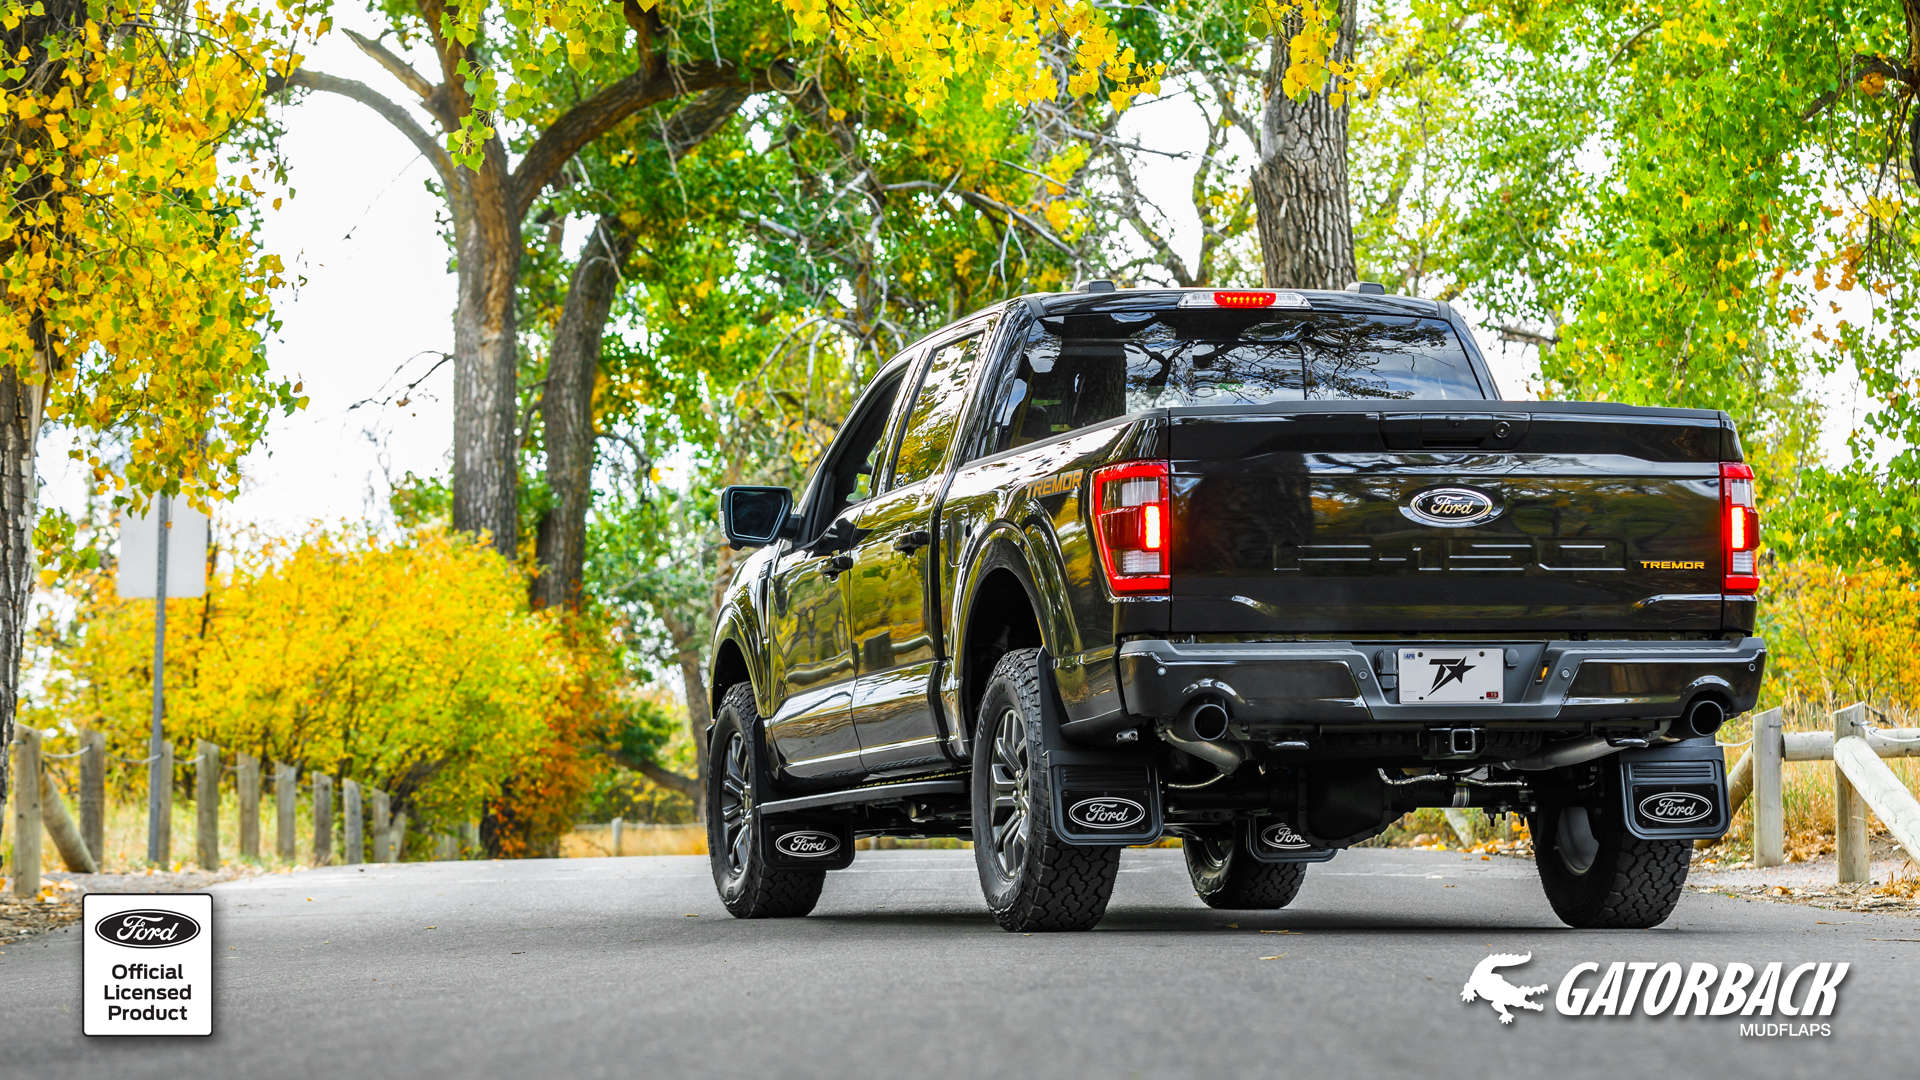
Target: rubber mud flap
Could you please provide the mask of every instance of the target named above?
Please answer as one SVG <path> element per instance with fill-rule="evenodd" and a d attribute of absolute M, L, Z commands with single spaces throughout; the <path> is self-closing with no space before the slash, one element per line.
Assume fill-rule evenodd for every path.
<path fill-rule="evenodd" d="M 1148 843 L 1159 839 L 1163 828 L 1158 786 L 1150 765 L 1052 765 L 1052 780 L 1054 832 L 1065 842 L 1080 845 L 1108 845 Z"/>
<path fill-rule="evenodd" d="M 1258 816 L 1246 820 L 1242 826 L 1249 831 L 1245 847 L 1257 862 L 1268 863 L 1323 862 L 1332 859 L 1337 849 L 1316 846 L 1304 838 L 1290 822 L 1279 816 Z"/>
<path fill-rule="evenodd" d="M 1618 780 L 1613 789 L 1628 833 L 1641 839 L 1706 839 L 1722 837 L 1730 826 L 1724 754 L 1711 740 L 1620 753 L 1614 765 Z"/>
<path fill-rule="evenodd" d="M 763 819 L 760 832 L 768 865 L 784 869 L 834 870 L 850 867 L 855 855 L 853 830 L 849 824 L 822 817 L 783 814 Z"/>

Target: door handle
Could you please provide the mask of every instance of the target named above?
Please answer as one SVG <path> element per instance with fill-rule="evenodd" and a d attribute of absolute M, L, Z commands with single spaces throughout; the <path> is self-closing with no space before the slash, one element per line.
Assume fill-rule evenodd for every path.
<path fill-rule="evenodd" d="M 825 561 L 823 573 L 826 577 L 832 578 L 852 568 L 855 561 L 853 555 L 846 553 L 840 553 L 832 556 Z"/>
<path fill-rule="evenodd" d="M 908 554 L 931 543 L 931 533 L 925 529 L 917 529 L 903 535 L 894 541 L 893 548 L 897 551 Z"/>

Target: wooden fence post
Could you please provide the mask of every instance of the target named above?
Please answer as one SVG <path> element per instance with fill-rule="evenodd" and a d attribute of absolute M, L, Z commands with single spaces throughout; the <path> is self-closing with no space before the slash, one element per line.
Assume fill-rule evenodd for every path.
<path fill-rule="evenodd" d="M 459 853 L 458 840 L 453 834 L 447 833 L 436 834 L 434 859 L 438 861 L 455 861 L 459 859 Z"/>
<path fill-rule="evenodd" d="M 1870 881 L 1870 860 L 1867 839 L 1865 802 L 1837 762 L 1833 768 L 1836 843 L 1837 847 L 1838 881 L 1843 884 Z M 1841 739 L 1860 734 L 1858 726 L 1864 715 L 1864 704 L 1856 704 L 1833 713 L 1834 745 L 1838 745 Z"/>
<path fill-rule="evenodd" d="M 403 861 L 405 853 L 409 818 L 408 812 L 404 807 L 393 813 L 392 823 L 390 827 L 390 861 L 395 862 Z"/>
<path fill-rule="evenodd" d="M 297 860 L 296 832 L 297 769 L 293 766 L 275 762 L 276 828 L 276 853 L 280 858 L 290 861 Z"/>
<path fill-rule="evenodd" d="M 157 814 L 158 857 L 157 864 L 163 870 L 171 867 L 172 782 L 175 762 L 172 742 L 163 740 L 159 758 L 151 763 L 150 784 L 155 789 L 150 793 L 149 814 Z"/>
<path fill-rule="evenodd" d="M 355 780 L 343 780 L 342 791 L 344 814 L 343 863 L 349 865 L 363 863 L 364 844 L 361 791 L 360 786 Z"/>
<path fill-rule="evenodd" d="M 80 873 L 98 873 L 98 863 L 88 848 L 51 779 L 50 774 L 43 770 L 39 778 L 40 810 L 46 830 L 68 871 Z"/>
<path fill-rule="evenodd" d="M 1752 720 L 1752 825 L 1754 862 L 1759 867 L 1779 866 L 1784 862 L 1784 822 L 1782 765 L 1784 752 L 1781 709 L 1773 708 L 1757 714 Z"/>
<path fill-rule="evenodd" d="M 371 790 L 372 815 L 373 819 L 372 838 L 372 862 L 377 863 L 385 863 L 390 861 L 391 837 L 390 832 L 392 823 L 388 793 L 377 788 Z"/>
<path fill-rule="evenodd" d="M 239 822 L 239 853 L 241 857 L 256 860 L 260 859 L 260 822 L 261 778 L 259 758 L 253 755 L 243 754 L 236 757 L 236 782 Z"/>
<path fill-rule="evenodd" d="M 106 768 L 105 734 L 98 730 L 89 730 L 82 735 L 83 752 L 79 760 L 80 789 L 78 798 L 81 837 L 98 865 L 104 863 L 105 772 Z"/>
<path fill-rule="evenodd" d="M 461 823 L 459 830 L 460 853 L 458 857 L 463 859 L 467 857 L 468 853 L 478 850 L 480 846 L 478 821 L 469 820 Z"/>
<path fill-rule="evenodd" d="M 315 774 L 312 779 L 313 788 L 314 866 L 323 866 L 332 863 L 332 777 L 322 774 Z"/>
<path fill-rule="evenodd" d="M 617 857 L 622 855 L 623 825 L 623 818 L 617 817 L 611 821 L 611 854 Z"/>
<path fill-rule="evenodd" d="M 41 881 L 41 832 L 42 828 L 39 779 L 41 766 L 40 733 L 26 725 L 16 725 L 13 744 L 14 762 L 13 802 L 14 806 L 13 865 L 7 868 L 12 878 L 14 897 L 31 898 L 37 895 Z"/>
<path fill-rule="evenodd" d="M 221 776 L 221 761 L 220 748 L 215 744 L 203 739 L 197 741 L 195 789 L 196 793 L 196 833 L 197 861 L 202 868 L 216 869 L 220 866 L 218 829 L 219 795 L 219 783 Z"/>

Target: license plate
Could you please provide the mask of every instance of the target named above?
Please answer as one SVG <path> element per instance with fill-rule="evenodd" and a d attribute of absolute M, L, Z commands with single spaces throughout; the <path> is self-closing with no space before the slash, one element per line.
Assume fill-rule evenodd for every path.
<path fill-rule="evenodd" d="M 1460 649 L 1402 648 L 1399 653 L 1400 702 L 1405 704 L 1499 703 L 1503 698 L 1504 649 Z"/>

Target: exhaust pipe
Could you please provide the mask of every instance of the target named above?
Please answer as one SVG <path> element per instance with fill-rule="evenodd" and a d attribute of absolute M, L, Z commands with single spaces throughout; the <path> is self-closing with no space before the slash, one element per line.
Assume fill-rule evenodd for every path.
<path fill-rule="evenodd" d="M 1534 754 L 1508 762 L 1506 767 L 1520 771 L 1543 771 L 1592 761 L 1623 749 L 1598 736 L 1591 736 L 1567 740 L 1547 746 Z"/>
<path fill-rule="evenodd" d="M 1215 699 L 1196 698 L 1188 703 L 1173 721 L 1160 724 L 1158 732 L 1162 739 L 1175 748 L 1212 765 L 1223 775 L 1234 771 L 1245 761 L 1245 752 L 1235 745 L 1224 741 L 1228 733 L 1229 714 L 1225 706 Z"/>
<path fill-rule="evenodd" d="M 1695 700 L 1688 708 L 1678 726 L 1684 732 L 1693 737 L 1712 737 L 1727 720 L 1727 709 L 1714 697 L 1702 697 Z"/>
<path fill-rule="evenodd" d="M 1224 739 L 1228 733 L 1229 714 L 1226 708 L 1217 701 L 1201 698 L 1188 703 L 1175 720 L 1175 731 L 1187 739 L 1209 742 Z"/>

